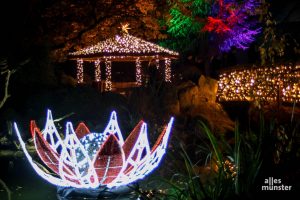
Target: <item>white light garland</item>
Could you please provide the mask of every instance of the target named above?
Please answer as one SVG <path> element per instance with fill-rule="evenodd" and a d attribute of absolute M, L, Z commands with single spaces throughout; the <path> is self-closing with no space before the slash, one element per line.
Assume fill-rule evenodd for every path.
<path fill-rule="evenodd" d="M 37 173 L 43 178 L 52 184 L 65 187 L 86 188 L 96 188 L 101 185 L 105 185 L 109 188 L 128 184 L 144 177 L 157 167 L 166 151 L 168 141 L 174 118 L 172 118 L 161 134 L 151 150 L 149 144 L 147 134 L 147 125 L 142 121 L 138 124 L 124 142 L 123 138 L 118 125 L 116 113 L 113 111 L 108 124 L 103 133 L 91 133 L 87 132 L 85 136 L 80 139 L 78 138 L 81 133 L 77 133 L 73 128 L 72 123 L 67 121 L 65 138 L 63 140 L 57 132 L 52 116 L 51 112 L 49 109 L 45 128 L 41 133 L 33 121 L 31 124 L 31 130 L 37 152 L 44 163 L 57 174 L 57 177 L 52 175 L 52 173 L 41 169 L 32 159 L 26 148 L 25 144 L 21 137 L 17 124 L 14 122 L 14 127 L 22 148 L 29 162 Z M 57 151 L 57 146 L 61 146 L 61 152 Z M 86 130 L 88 130 L 86 126 L 81 124 Z M 114 145 L 107 148 L 106 145 Z"/>
<path fill-rule="evenodd" d="M 100 82 L 101 80 L 101 68 L 100 63 L 101 65 L 100 59 L 98 59 L 94 62 L 95 68 L 95 80 L 96 82 Z"/>
<path fill-rule="evenodd" d="M 111 61 L 107 60 L 105 60 L 105 66 L 106 74 L 105 87 L 105 91 L 111 91 L 112 89 L 112 82 L 111 77 L 112 79 L 111 74 Z"/>
<path fill-rule="evenodd" d="M 141 76 L 142 73 L 141 72 L 142 68 L 141 70 L 142 65 L 141 67 L 141 62 L 139 58 L 137 58 L 136 61 L 136 79 L 137 85 L 141 85 L 142 83 L 142 74 Z"/>
<path fill-rule="evenodd" d="M 165 82 L 171 82 L 171 60 L 169 58 L 165 58 Z"/>
<path fill-rule="evenodd" d="M 81 59 L 77 59 L 77 83 L 83 83 L 84 79 L 83 70 L 83 60 Z"/>

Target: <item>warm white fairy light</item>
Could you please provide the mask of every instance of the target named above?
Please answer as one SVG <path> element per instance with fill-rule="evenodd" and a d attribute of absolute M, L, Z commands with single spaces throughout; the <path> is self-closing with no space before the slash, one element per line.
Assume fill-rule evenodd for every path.
<path fill-rule="evenodd" d="M 94 62 L 95 68 L 95 80 L 96 82 L 100 82 L 101 80 L 101 71 L 100 62 L 101 64 L 100 59 L 98 59 Z"/>
<path fill-rule="evenodd" d="M 162 47 L 150 42 L 148 42 L 139 38 L 133 36 L 129 34 L 123 34 L 121 35 L 117 35 L 114 37 L 100 42 L 95 45 L 85 48 L 75 52 L 70 53 L 69 55 L 74 56 L 79 56 L 97 54 L 101 53 L 106 54 L 118 54 L 116 55 L 125 54 L 131 55 L 136 54 L 155 54 L 153 55 L 162 54 L 166 54 L 174 56 L 180 55 L 176 52 Z"/>
<path fill-rule="evenodd" d="M 171 60 L 169 58 L 165 58 L 165 82 L 171 82 Z"/>
<path fill-rule="evenodd" d="M 240 70 L 233 71 L 229 73 L 225 73 L 220 75 L 219 85 L 218 90 L 218 99 L 221 101 L 249 101 L 257 99 L 262 101 L 271 102 L 277 101 L 279 100 L 285 102 L 300 102 L 300 66 L 278 66 L 276 67 L 264 67 L 252 69 Z"/>
<path fill-rule="evenodd" d="M 157 56 L 155 60 L 156 68 L 157 69 L 159 69 L 160 65 L 160 61 L 158 57 Z"/>
<path fill-rule="evenodd" d="M 105 91 L 111 91 L 112 89 L 112 82 L 111 77 L 112 79 L 111 74 L 111 61 L 107 60 L 105 60 L 105 66 L 106 74 L 105 87 Z"/>
<path fill-rule="evenodd" d="M 168 141 L 174 118 L 172 118 L 159 137 L 151 151 L 149 144 L 147 134 L 147 125 L 142 120 L 124 142 L 117 121 L 116 113 L 112 112 L 109 123 L 103 133 L 87 133 L 83 138 L 79 139 L 70 122 L 67 122 L 65 138 L 63 140 L 56 130 L 50 110 L 49 109 L 45 128 L 41 133 L 34 123 L 31 123 L 31 130 L 37 152 L 44 163 L 58 175 L 54 177 L 51 172 L 41 169 L 33 160 L 27 150 L 16 123 L 14 123 L 14 127 L 22 148 L 28 160 L 36 172 L 43 178 L 49 182 L 56 185 L 65 187 L 88 188 L 96 188 L 101 185 L 105 185 L 110 188 L 116 186 L 126 185 L 144 177 L 157 167 L 166 151 Z M 57 152 L 56 146 L 61 146 L 61 151 Z M 90 146 L 95 146 L 96 150 L 92 149 L 92 153 Z M 120 165 L 113 165 L 117 162 L 123 163 Z M 108 148 L 107 145 L 114 145 Z M 119 151 L 119 156 L 115 153 Z M 104 166 L 99 168 L 96 163 L 100 166 Z M 98 163 L 103 161 L 102 165 Z M 102 159 L 101 155 L 105 155 Z M 122 160 L 115 159 L 117 157 Z M 113 152 L 113 154 L 108 153 Z"/>
<path fill-rule="evenodd" d="M 142 68 L 141 70 L 142 65 L 141 67 L 141 62 L 139 58 L 137 58 L 136 61 L 136 79 L 137 85 L 141 85 L 142 83 L 142 74 L 141 76 L 142 73 L 141 72 Z"/>
<path fill-rule="evenodd" d="M 83 73 L 83 60 L 81 59 L 77 59 L 77 83 L 83 83 L 84 76 Z"/>

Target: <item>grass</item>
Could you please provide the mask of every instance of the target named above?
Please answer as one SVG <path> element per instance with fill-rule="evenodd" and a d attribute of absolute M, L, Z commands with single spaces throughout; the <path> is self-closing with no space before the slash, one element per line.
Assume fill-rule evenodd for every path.
<path fill-rule="evenodd" d="M 233 140 L 233 143 L 223 138 L 212 133 L 205 123 L 198 121 L 197 126 L 199 126 L 206 139 L 204 143 L 196 145 L 194 150 L 209 148 L 204 166 L 199 166 L 198 162 L 193 161 L 185 149 L 183 144 L 179 144 L 180 148 L 168 154 L 172 163 L 168 165 L 171 166 L 175 172 L 170 179 L 160 178 L 156 180 L 160 183 L 164 182 L 164 187 L 161 192 L 153 193 L 153 189 L 149 194 L 145 189 L 142 193 L 141 199 L 148 199 L 144 196 L 151 196 L 151 199 L 174 200 L 205 200 L 209 199 L 213 200 L 226 199 L 252 199 L 256 195 L 255 191 L 258 177 L 263 163 L 262 146 L 269 137 L 271 128 L 266 128 L 265 121 L 261 114 L 258 129 L 252 130 L 241 131 L 238 123 L 236 123 Z M 198 170 L 200 168 L 203 170 Z"/>

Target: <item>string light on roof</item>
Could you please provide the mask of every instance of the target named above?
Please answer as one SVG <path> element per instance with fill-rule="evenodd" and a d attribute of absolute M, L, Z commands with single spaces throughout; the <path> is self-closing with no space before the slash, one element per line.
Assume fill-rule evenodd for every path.
<path fill-rule="evenodd" d="M 112 112 L 108 123 L 105 129 L 102 133 L 97 133 L 91 132 L 84 123 L 80 123 L 74 131 L 71 121 L 66 123 L 66 132 L 63 139 L 58 132 L 54 124 L 51 111 L 48 111 L 45 129 L 41 132 L 34 121 L 31 121 L 31 132 L 36 150 L 40 158 L 43 162 L 52 172 L 45 170 L 32 159 L 21 136 L 18 126 L 14 122 L 14 128 L 24 153 L 32 167 L 39 175 L 50 183 L 58 186 L 80 188 L 97 188 L 100 186 L 106 186 L 110 188 L 129 184 L 143 178 L 156 168 L 159 164 L 166 151 L 170 133 L 174 118 L 171 118 L 168 124 L 164 128 L 151 150 L 147 135 L 147 124 L 141 120 L 125 140 L 125 142 L 118 125 L 116 112 Z"/>
<path fill-rule="evenodd" d="M 100 65 L 101 63 L 100 59 L 98 59 L 94 62 L 95 66 L 95 80 L 96 82 L 100 82 L 101 80 L 101 69 Z"/>
<path fill-rule="evenodd" d="M 70 53 L 69 55 L 74 56 L 92 55 L 95 54 L 99 53 L 108 54 L 126 54 L 130 55 L 135 54 L 154 54 L 152 55 L 161 54 L 168 54 L 173 56 L 177 56 L 180 55 L 176 52 L 162 47 L 150 42 L 148 42 L 139 38 L 133 36 L 129 34 L 122 34 L 120 35 L 116 35 L 116 36 L 100 42 L 95 45 L 85 48 L 75 52 Z"/>
<path fill-rule="evenodd" d="M 111 73 L 111 61 L 107 60 L 105 60 L 105 65 L 106 69 L 105 67 L 106 72 L 106 76 L 105 87 L 105 91 L 111 91 L 112 89 Z"/>
<path fill-rule="evenodd" d="M 84 79 L 83 70 L 83 60 L 81 59 L 77 59 L 77 83 L 83 83 Z"/>
<path fill-rule="evenodd" d="M 137 58 L 136 61 L 136 81 L 138 85 L 141 85 L 142 83 L 142 74 L 141 76 L 142 73 L 141 72 L 142 68 L 141 70 L 142 65 L 141 67 L 141 62 L 139 58 Z"/>

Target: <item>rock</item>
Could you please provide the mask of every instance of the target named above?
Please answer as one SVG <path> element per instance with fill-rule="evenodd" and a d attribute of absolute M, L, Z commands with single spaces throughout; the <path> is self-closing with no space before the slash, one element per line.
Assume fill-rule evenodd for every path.
<path fill-rule="evenodd" d="M 179 105 L 180 113 L 182 115 L 188 115 L 192 117 L 197 117 L 202 120 L 206 122 L 213 132 L 224 133 L 227 131 L 232 131 L 234 128 L 234 122 L 230 119 L 228 115 L 224 110 L 222 106 L 216 102 L 217 89 L 218 85 L 218 81 L 204 76 L 201 76 L 198 81 L 198 85 L 190 81 L 180 84 L 177 88 L 178 98 L 178 102 L 174 103 L 170 102 L 170 108 L 174 108 L 178 109 Z"/>
<path fill-rule="evenodd" d="M 207 99 L 207 101 L 212 102 L 216 102 L 217 91 L 218 87 L 218 81 L 214 79 L 201 75 L 201 76 L 198 81 L 199 93 L 200 96 Z"/>
<path fill-rule="evenodd" d="M 194 86 L 189 86 L 180 90 L 178 93 L 178 95 L 180 107 L 181 110 L 185 110 L 188 109 L 193 106 L 198 104 L 199 102 L 199 97 L 200 97 L 199 93 L 199 89 L 197 85 L 192 85 Z"/>
<path fill-rule="evenodd" d="M 163 99 L 164 111 L 166 111 L 166 113 L 170 113 L 172 115 L 179 115 L 180 113 L 180 105 L 177 94 L 177 91 L 175 87 L 171 87 L 173 88 L 169 88 L 164 94 Z"/>

